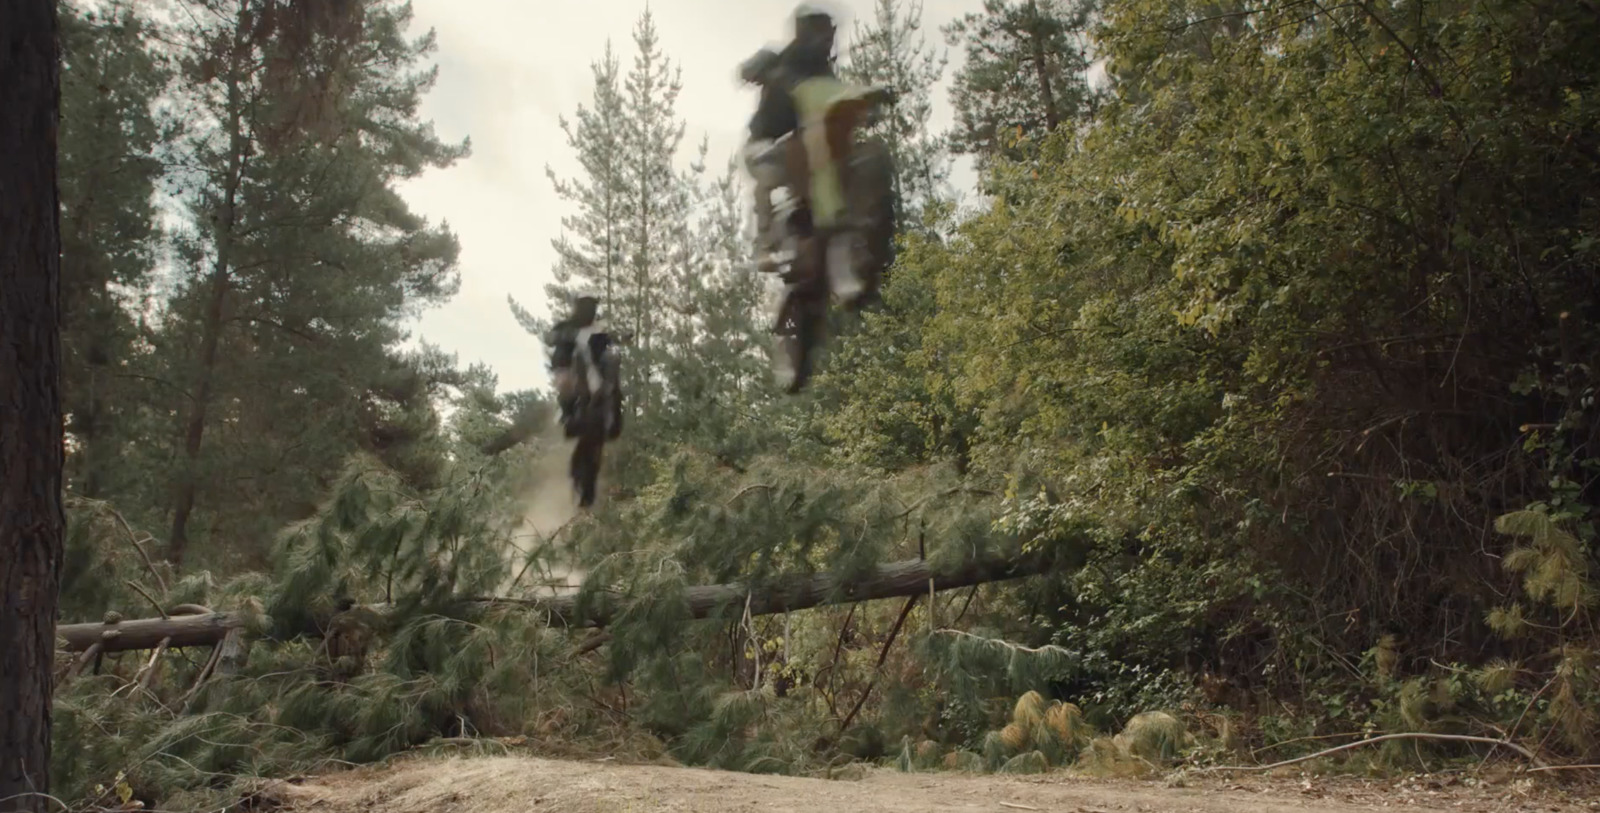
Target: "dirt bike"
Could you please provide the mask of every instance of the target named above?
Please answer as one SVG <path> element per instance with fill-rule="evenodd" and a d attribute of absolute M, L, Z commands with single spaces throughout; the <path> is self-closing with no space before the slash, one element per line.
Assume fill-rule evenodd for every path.
<path fill-rule="evenodd" d="M 618 343 L 608 332 L 590 327 L 579 330 L 570 368 L 565 373 L 571 377 L 572 403 L 563 420 L 564 435 L 569 439 L 576 439 L 569 466 L 569 475 L 579 495 L 579 507 L 592 507 L 596 497 L 604 445 L 620 437 L 623 423 L 619 362 L 613 347 Z"/>
<path fill-rule="evenodd" d="M 880 86 L 846 86 L 830 104 L 823 118 L 824 133 L 842 181 L 846 211 L 841 223 L 824 242 L 811 218 L 808 160 L 799 133 L 791 133 L 773 142 L 757 160 L 783 160 L 789 197 L 775 214 L 770 242 L 779 247 L 772 260 L 757 267 L 778 274 L 786 285 L 772 331 L 779 337 L 778 375 L 791 395 L 802 390 L 812 373 L 816 352 L 825 340 L 829 302 L 836 296 L 852 311 L 876 299 L 882 276 L 893 262 L 895 214 L 892 185 L 894 169 L 887 147 L 877 139 L 857 139 L 856 133 L 872 125 L 885 104 L 892 102 L 892 92 Z"/>

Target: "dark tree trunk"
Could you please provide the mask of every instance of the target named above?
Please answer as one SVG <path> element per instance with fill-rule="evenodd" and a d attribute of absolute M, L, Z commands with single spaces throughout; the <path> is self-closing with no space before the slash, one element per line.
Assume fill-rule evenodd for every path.
<path fill-rule="evenodd" d="M 1044 28 L 1036 0 L 1032 0 L 1029 5 L 1031 16 L 1032 61 L 1040 88 L 1041 98 L 1043 103 L 1047 130 L 1053 132 L 1059 124 L 1059 117 L 1050 78 L 1044 43 Z"/>
<path fill-rule="evenodd" d="M 166 557 L 176 569 L 181 567 L 188 543 L 187 531 L 189 520 L 196 503 L 199 459 L 214 384 L 217 354 L 229 281 L 223 259 L 219 259 L 217 268 L 211 276 L 212 296 L 205 315 L 201 347 L 199 384 L 185 429 L 183 466 L 175 496 L 173 520 Z M 232 195 L 230 191 L 228 208 L 231 214 Z"/>
<path fill-rule="evenodd" d="M 215 237 L 216 251 L 215 265 L 208 279 L 211 295 L 203 319 L 197 386 L 184 429 L 183 459 L 174 495 L 173 522 L 168 541 L 167 558 L 175 568 L 180 568 L 188 546 L 188 525 L 197 500 L 200 455 L 216 380 L 218 351 L 227 314 L 226 308 L 233 281 L 232 268 L 239 191 L 242 184 L 246 151 L 251 146 L 244 132 L 244 100 L 241 85 L 243 68 L 240 56 L 246 46 L 245 15 L 241 13 L 235 27 L 227 78 L 227 124 L 230 141 L 228 173 Z"/>
<path fill-rule="evenodd" d="M 59 85 L 56 3 L 51 0 L 3 0 L 0 4 L 0 653 L 0 805 L 0 812 L 47 810 L 54 632 L 65 519 L 62 506 L 63 432 L 58 374 L 60 360 L 59 217 L 56 173 Z"/>

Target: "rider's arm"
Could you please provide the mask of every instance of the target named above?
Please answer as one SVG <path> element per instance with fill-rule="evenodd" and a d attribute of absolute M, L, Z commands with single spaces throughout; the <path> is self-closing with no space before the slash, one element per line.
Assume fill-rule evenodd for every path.
<path fill-rule="evenodd" d="M 570 364 L 575 335 L 570 319 L 555 323 L 547 332 L 543 338 L 551 357 L 551 363 L 556 367 L 564 367 Z"/>
<path fill-rule="evenodd" d="M 758 107 L 749 124 L 751 140 L 774 140 L 796 129 L 798 122 L 793 100 L 783 88 L 775 84 L 769 84 L 763 88 Z"/>

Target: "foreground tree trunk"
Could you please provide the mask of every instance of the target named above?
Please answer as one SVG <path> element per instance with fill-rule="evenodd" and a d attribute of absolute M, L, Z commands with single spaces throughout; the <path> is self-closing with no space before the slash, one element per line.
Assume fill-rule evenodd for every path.
<path fill-rule="evenodd" d="M 984 559 L 937 571 L 925 560 L 912 560 L 884 564 L 858 579 L 848 580 L 835 573 L 804 574 L 753 589 L 743 584 L 717 584 L 688 587 L 684 597 L 691 617 L 707 618 L 725 607 L 755 615 L 774 614 L 832 604 L 916 595 L 1038 575 L 1053 567 L 1045 557 L 1027 556 L 1016 559 Z M 233 613 L 212 613 L 123 621 L 114 624 L 86 623 L 60 626 L 56 632 L 70 651 L 83 651 L 99 643 L 101 653 L 153 648 L 166 638 L 171 647 L 217 645 L 230 630 L 243 626 L 245 620 Z M 535 599 L 474 599 L 477 604 L 515 604 L 541 609 L 572 626 L 608 626 L 617 609 L 604 593 L 585 607 L 577 595 Z M 383 611 L 385 605 L 365 605 L 366 609 Z"/>
<path fill-rule="evenodd" d="M 47 810 L 54 630 L 65 519 L 62 505 L 63 433 L 58 374 L 60 351 L 59 300 L 59 218 L 56 174 L 59 91 L 56 3 L 51 0 L 3 0 L 0 4 L 0 653 L 0 769 L 0 812 Z"/>

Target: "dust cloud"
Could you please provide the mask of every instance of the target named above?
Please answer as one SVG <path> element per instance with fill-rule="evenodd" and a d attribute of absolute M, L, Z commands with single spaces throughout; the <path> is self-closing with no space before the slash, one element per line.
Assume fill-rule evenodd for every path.
<path fill-rule="evenodd" d="M 512 582 L 506 586 L 531 591 L 533 595 L 561 595 L 576 592 L 584 574 L 575 564 L 576 556 L 564 531 L 578 514 L 577 497 L 568 474 L 569 459 L 576 441 L 565 439 L 558 425 L 552 425 L 529 444 L 533 448 L 525 481 L 516 498 L 523 506 L 513 537 L 515 544 L 507 553 L 512 559 Z M 536 560 L 528 566 L 530 552 Z M 522 574 L 519 583 L 515 574 Z"/>

